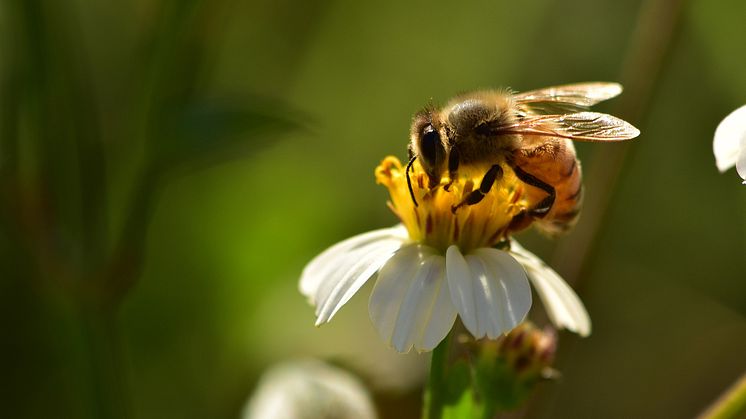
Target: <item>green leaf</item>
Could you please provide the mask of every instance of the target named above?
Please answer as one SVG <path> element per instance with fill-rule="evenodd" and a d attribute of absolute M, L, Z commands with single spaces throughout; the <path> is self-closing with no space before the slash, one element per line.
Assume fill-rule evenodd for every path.
<path fill-rule="evenodd" d="M 245 156 L 268 144 L 274 136 L 301 127 L 296 112 L 281 104 L 253 99 L 238 103 L 234 101 L 200 101 L 169 109 L 162 121 L 162 126 L 158 131 L 151 145 L 155 164 L 163 168 L 169 168 L 175 165 L 202 163 L 213 163 L 229 159 Z"/>
<path fill-rule="evenodd" d="M 462 393 L 460 398 L 455 403 L 444 406 L 442 418 L 445 419 L 453 419 L 476 418 L 482 417 L 484 414 L 484 406 L 476 401 L 473 390 L 467 387 Z"/>
<path fill-rule="evenodd" d="M 502 359 L 487 359 L 483 357 L 478 361 L 475 370 L 475 379 L 474 385 L 477 393 L 490 410 L 507 410 L 515 408 L 524 400 L 528 393 L 521 382 L 516 377 L 514 373 L 505 363 Z"/>

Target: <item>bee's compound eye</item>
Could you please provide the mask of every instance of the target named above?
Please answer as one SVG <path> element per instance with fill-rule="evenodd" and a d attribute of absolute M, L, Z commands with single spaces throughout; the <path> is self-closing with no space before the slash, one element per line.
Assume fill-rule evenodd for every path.
<path fill-rule="evenodd" d="M 442 148 L 442 146 L 439 133 L 434 128 L 431 123 L 423 127 L 420 144 L 420 150 L 423 156 L 423 158 L 430 162 L 435 162 L 437 157 L 437 152 L 438 148 Z"/>

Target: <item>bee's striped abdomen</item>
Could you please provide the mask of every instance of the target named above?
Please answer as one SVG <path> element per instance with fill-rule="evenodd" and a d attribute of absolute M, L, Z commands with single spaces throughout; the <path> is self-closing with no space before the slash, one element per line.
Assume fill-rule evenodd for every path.
<path fill-rule="evenodd" d="M 550 234 L 558 234 L 567 231 L 574 225 L 578 218 L 582 204 L 583 190 L 580 162 L 576 158 L 574 147 L 570 140 L 544 137 L 534 138 L 528 137 L 523 140 L 524 146 L 515 152 L 513 158 L 514 163 L 524 171 L 554 187 L 556 195 L 554 203 L 545 216 L 533 220 L 538 229 Z M 526 192 L 530 201 L 536 205 L 548 196 L 546 192 L 538 188 L 526 184 Z"/>

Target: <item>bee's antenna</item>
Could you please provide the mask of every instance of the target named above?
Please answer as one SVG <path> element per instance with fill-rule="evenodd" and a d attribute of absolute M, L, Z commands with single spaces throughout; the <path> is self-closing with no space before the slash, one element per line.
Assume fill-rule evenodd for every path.
<path fill-rule="evenodd" d="M 417 206 L 418 208 L 418 204 L 417 202 L 414 194 L 412 185 L 410 175 L 409 173 L 412 166 L 417 157 L 416 155 L 410 159 L 407 165 L 406 170 L 406 174 L 407 182 L 410 194 L 411 197 L 416 208 Z"/>

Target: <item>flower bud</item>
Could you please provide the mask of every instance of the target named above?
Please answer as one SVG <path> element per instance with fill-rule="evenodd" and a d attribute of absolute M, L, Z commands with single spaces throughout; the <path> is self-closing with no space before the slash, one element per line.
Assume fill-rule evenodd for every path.
<path fill-rule="evenodd" d="M 529 322 L 523 322 L 507 334 L 495 340 L 482 340 L 466 342 L 467 357 L 471 366 L 474 378 L 473 385 L 479 397 L 485 405 L 500 409 L 511 409 L 517 407 L 527 398 L 534 387 L 540 380 L 556 377 L 557 373 L 551 368 L 556 350 L 556 332 L 549 327 L 541 330 Z"/>
<path fill-rule="evenodd" d="M 557 346 L 557 338 L 556 333 L 550 326 L 540 330 L 530 322 L 523 322 L 497 341 L 497 351 L 496 356 L 505 362 L 509 370 L 513 372 L 517 380 L 526 383 L 532 383 L 542 378 L 551 378 L 553 374 L 551 369 Z"/>

